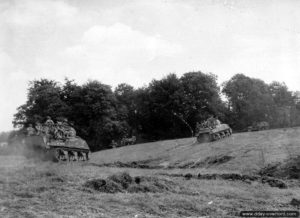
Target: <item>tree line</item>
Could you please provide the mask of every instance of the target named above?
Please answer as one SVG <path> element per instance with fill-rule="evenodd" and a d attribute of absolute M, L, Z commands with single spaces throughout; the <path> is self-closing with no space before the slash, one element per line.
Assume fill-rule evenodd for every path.
<path fill-rule="evenodd" d="M 87 141 L 92 151 L 110 148 L 111 140 L 119 141 L 125 137 L 136 136 L 139 142 L 186 137 L 194 135 L 197 122 L 205 121 L 211 114 L 217 116 L 223 123 L 227 123 L 236 131 L 243 131 L 254 122 L 265 121 L 269 122 L 271 127 L 275 128 L 295 126 L 300 125 L 300 97 L 299 92 L 291 92 L 284 83 L 276 82 L 268 84 L 261 80 L 249 77 L 238 73 L 218 87 L 216 75 L 210 73 L 194 72 L 188 72 L 179 77 L 175 74 L 170 74 L 159 80 L 154 79 L 146 86 L 137 88 L 125 83 L 120 84 L 113 90 L 110 86 L 95 80 L 91 80 L 82 85 L 76 84 L 73 80 L 65 79 L 64 84 L 56 81 L 47 79 L 34 80 L 29 83 L 27 99 L 24 105 L 19 106 L 13 120 L 14 126 L 26 127 L 37 122 L 44 122 L 46 116 L 50 116 L 55 120 L 62 118 L 67 118 L 76 130 L 78 135 Z"/>

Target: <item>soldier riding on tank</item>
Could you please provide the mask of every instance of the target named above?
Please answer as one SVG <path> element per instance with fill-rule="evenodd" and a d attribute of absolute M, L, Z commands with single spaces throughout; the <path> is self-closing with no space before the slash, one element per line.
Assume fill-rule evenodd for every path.
<path fill-rule="evenodd" d="M 36 122 L 35 124 L 36 134 L 39 135 L 43 132 L 43 126 L 40 122 Z"/>
<path fill-rule="evenodd" d="M 53 138 L 53 134 L 55 129 L 54 123 L 50 116 L 48 116 L 46 117 L 46 121 L 45 121 L 43 130 L 45 133 L 47 138 L 49 139 Z"/>
<path fill-rule="evenodd" d="M 60 139 L 60 140 L 64 139 L 64 129 L 62 123 L 63 122 L 57 121 L 55 128 L 54 133 L 56 139 Z"/>
<path fill-rule="evenodd" d="M 207 120 L 208 127 L 212 129 L 215 128 L 215 123 L 216 125 L 215 120 L 215 119 L 213 115 L 211 115 Z"/>
<path fill-rule="evenodd" d="M 54 123 L 50 116 L 47 116 L 46 118 L 45 125 L 48 126 L 54 126 Z"/>
<path fill-rule="evenodd" d="M 76 132 L 74 128 L 70 126 L 70 125 L 67 118 L 64 118 L 62 124 L 64 131 L 64 136 L 67 138 L 72 138 L 76 137 Z"/>
<path fill-rule="evenodd" d="M 215 118 L 215 126 L 217 126 L 221 125 L 221 123 L 217 116 Z"/>
<path fill-rule="evenodd" d="M 33 124 L 29 124 L 29 125 L 26 130 L 27 130 L 27 134 L 28 136 L 35 135 L 36 132 L 32 125 Z"/>

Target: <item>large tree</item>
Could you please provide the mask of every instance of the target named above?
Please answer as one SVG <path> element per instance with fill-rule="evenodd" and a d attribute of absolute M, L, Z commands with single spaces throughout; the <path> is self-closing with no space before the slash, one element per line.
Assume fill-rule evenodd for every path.
<path fill-rule="evenodd" d="M 143 129 L 143 133 L 150 138 L 157 139 L 167 138 L 186 137 L 191 136 L 196 125 L 196 123 L 204 120 L 211 114 L 218 115 L 222 104 L 218 93 L 219 91 L 215 76 L 211 74 L 205 74 L 201 72 L 192 72 L 184 74 L 180 79 L 174 74 L 170 74 L 162 79 L 160 80 L 153 80 L 147 88 L 139 90 L 137 101 L 140 114 L 143 116 L 139 120 Z"/>
<path fill-rule="evenodd" d="M 42 79 L 40 80 L 35 80 L 30 82 L 29 85 L 27 99 L 26 103 L 17 108 L 18 112 L 14 116 L 13 122 L 14 126 L 22 125 L 26 125 L 29 123 L 42 122 L 46 116 L 56 117 L 60 117 L 65 116 L 68 110 L 66 103 L 62 100 L 61 95 L 62 88 L 60 84 L 55 81 L 46 79 Z"/>
<path fill-rule="evenodd" d="M 172 138 L 176 133 L 182 134 L 182 132 L 178 130 L 174 130 L 177 128 L 181 129 L 182 123 L 174 114 L 180 110 L 180 105 L 181 101 L 180 96 L 180 82 L 175 74 L 170 74 L 164 78 L 160 80 L 154 80 L 150 83 L 148 87 L 137 90 L 137 95 L 136 99 L 137 105 L 137 115 L 139 119 L 139 124 L 145 137 L 151 139 L 156 140 L 154 139 Z"/>
<path fill-rule="evenodd" d="M 68 94 L 65 100 L 71 106 L 71 113 L 80 134 L 86 139 L 93 150 L 97 150 L 105 148 L 108 146 L 112 139 L 120 137 L 127 125 L 126 122 L 117 119 L 117 101 L 112 91 L 110 86 L 101 83 L 97 81 L 90 81 L 80 87 L 73 84 L 68 84 L 68 89 L 64 89 Z"/>
<path fill-rule="evenodd" d="M 294 98 L 292 92 L 288 90 L 288 88 L 285 83 L 282 83 L 275 81 L 269 85 L 269 89 L 275 104 L 278 106 L 290 106 L 294 104 Z"/>
<path fill-rule="evenodd" d="M 219 116 L 223 121 L 224 117 L 224 109 L 223 104 L 219 95 L 220 89 L 217 84 L 217 79 L 216 75 L 212 74 L 205 74 L 201 72 L 191 72 L 189 73 L 185 73 L 180 79 L 181 84 L 183 92 L 182 93 L 182 113 L 185 119 L 193 126 L 195 126 L 197 122 L 202 121 L 206 119 L 211 115 Z"/>
<path fill-rule="evenodd" d="M 272 120 L 272 110 L 274 106 L 273 100 L 271 94 L 270 94 L 268 85 L 261 80 L 248 77 L 242 74 L 237 74 L 228 81 L 223 84 L 223 88 L 222 92 L 226 95 L 228 102 L 228 106 L 232 116 L 233 127 L 237 129 L 243 129 L 250 125 L 254 122 L 264 121 L 268 121 Z"/>
<path fill-rule="evenodd" d="M 51 116 L 54 121 L 55 121 L 62 117 L 67 118 L 77 131 L 78 135 L 87 140 L 92 150 L 97 150 L 107 148 L 112 139 L 120 138 L 125 130 L 128 126 L 126 122 L 118 118 L 117 101 L 110 87 L 97 81 L 90 81 L 80 87 L 71 80 L 66 80 L 64 86 L 52 80 L 41 79 L 29 83 L 28 95 L 26 103 L 18 108 L 18 112 L 15 114 L 14 123 L 16 125 L 21 124 L 26 126 L 29 123 L 43 122 L 46 116 Z"/>
<path fill-rule="evenodd" d="M 130 127 L 126 133 L 127 136 L 135 135 L 136 137 L 137 131 L 137 113 L 136 96 L 136 92 L 133 86 L 130 85 L 125 83 L 120 83 L 115 89 L 114 94 L 117 100 L 117 105 L 118 105 L 117 109 L 118 113 L 118 120 L 122 120 L 127 122 Z"/>
<path fill-rule="evenodd" d="M 273 126 L 276 127 L 282 127 L 294 125 L 294 124 L 297 119 L 297 113 L 296 106 L 295 97 L 292 92 L 288 90 L 288 88 L 285 83 L 281 83 L 277 81 L 273 82 L 269 85 L 269 89 L 272 96 L 274 102 L 274 106 L 273 110 L 274 118 L 272 122 Z"/>

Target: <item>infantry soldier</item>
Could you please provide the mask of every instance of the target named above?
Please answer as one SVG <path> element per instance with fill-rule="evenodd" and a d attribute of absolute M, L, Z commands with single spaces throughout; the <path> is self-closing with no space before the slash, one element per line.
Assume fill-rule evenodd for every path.
<path fill-rule="evenodd" d="M 47 115 L 45 123 L 44 128 L 45 133 L 48 139 L 51 139 L 49 138 L 53 136 L 50 134 L 53 134 L 54 130 L 54 123 L 49 115 L 48 117 Z"/>
<path fill-rule="evenodd" d="M 215 126 L 217 126 L 221 124 L 220 120 L 219 120 L 217 116 L 215 119 Z"/>
<path fill-rule="evenodd" d="M 55 130 L 54 134 L 56 139 L 63 139 L 64 137 L 64 130 L 63 123 L 59 121 L 57 121 Z"/>
<path fill-rule="evenodd" d="M 49 115 L 48 117 L 47 115 L 46 119 L 48 120 L 45 121 L 45 125 L 49 127 L 51 126 L 52 128 L 54 125 L 54 123 Z"/>
<path fill-rule="evenodd" d="M 203 128 L 208 128 L 208 121 L 206 119 L 203 123 L 202 121 L 202 124 L 201 124 Z"/>
<path fill-rule="evenodd" d="M 37 133 L 35 134 L 40 135 L 43 131 L 43 127 L 41 123 L 40 122 L 36 122 L 35 125 L 35 129 L 36 127 Z"/>
<path fill-rule="evenodd" d="M 35 135 L 35 130 L 32 126 L 32 124 L 29 124 L 29 125 L 26 130 L 27 130 L 27 135 L 30 136 Z"/>
<path fill-rule="evenodd" d="M 210 128 L 215 128 L 215 119 L 213 115 L 211 115 L 207 121 L 209 129 Z"/>
<path fill-rule="evenodd" d="M 69 126 L 68 121 L 68 119 L 67 118 L 63 118 L 62 123 L 64 126 Z"/>
<path fill-rule="evenodd" d="M 64 134 L 66 138 L 72 138 L 76 136 L 76 132 L 75 129 L 70 126 L 67 118 L 64 118 L 62 124 L 64 132 Z"/>

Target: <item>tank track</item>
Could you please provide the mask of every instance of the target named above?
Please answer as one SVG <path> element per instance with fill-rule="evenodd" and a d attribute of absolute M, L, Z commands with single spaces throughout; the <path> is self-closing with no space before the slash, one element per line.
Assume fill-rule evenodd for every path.
<path fill-rule="evenodd" d="M 214 133 L 210 132 L 209 131 L 198 134 L 197 139 L 198 142 L 201 143 L 215 141 L 219 140 L 223 138 L 228 137 L 232 134 L 232 131 L 230 127 L 229 129 L 227 129 L 217 132 Z"/>
<path fill-rule="evenodd" d="M 50 151 L 53 161 L 57 162 L 64 161 L 70 161 L 68 162 L 75 161 L 88 161 L 89 159 L 89 151 L 87 150 L 77 149 L 71 148 L 73 149 L 67 148 L 57 147 L 59 148 L 51 148 Z"/>
<path fill-rule="evenodd" d="M 231 129 L 227 129 L 227 130 L 222 131 L 214 133 L 213 133 L 210 135 L 211 139 L 211 141 L 216 141 L 226 137 L 228 137 L 232 134 L 232 130 Z"/>

